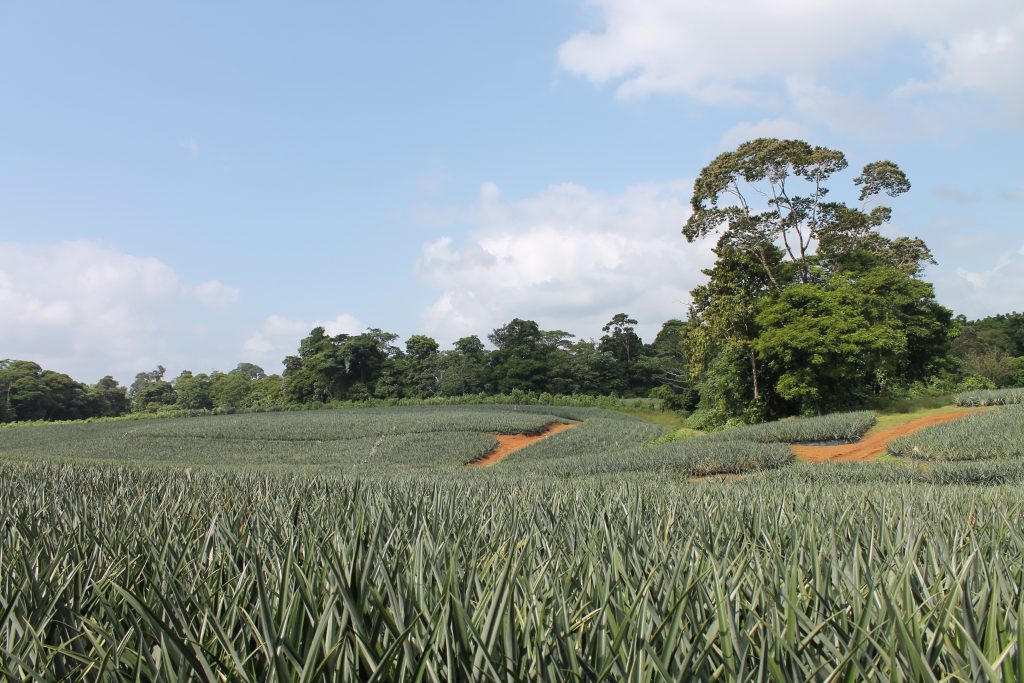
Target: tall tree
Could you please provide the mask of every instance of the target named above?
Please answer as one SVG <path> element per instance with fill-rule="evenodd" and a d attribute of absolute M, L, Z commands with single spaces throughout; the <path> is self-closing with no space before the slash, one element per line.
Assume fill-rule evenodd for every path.
<path fill-rule="evenodd" d="M 398 336 L 373 327 L 362 334 L 353 336 L 342 334 L 332 337 L 328 335 L 323 327 L 316 327 L 300 342 L 298 355 L 285 357 L 284 389 L 287 399 L 297 402 L 327 402 L 335 400 L 368 398 L 373 392 L 377 381 L 387 368 L 388 364 L 398 357 L 400 350 L 393 344 Z"/>
<path fill-rule="evenodd" d="M 213 407 L 213 401 L 211 395 L 211 378 L 203 372 L 195 376 L 191 371 L 184 370 L 173 382 L 177 397 L 176 402 L 177 406 L 184 409 L 197 410 L 209 409 Z"/>
<path fill-rule="evenodd" d="M 122 415 L 130 411 L 130 401 L 127 394 L 127 389 L 119 385 L 117 381 L 108 375 L 100 380 L 88 390 L 90 401 L 93 407 L 91 412 L 95 416 L 101 416 L 105 417 Z"/>
<path fill-rule="evenodd" d="M 770 415 L 854 405 L 866 399 L 866 393 L 846 392 L 856 378 L 867 393 L 881 391 L 895 383 L 926 379 L 948 340 L 949 312 L 936 303 L 930 286 L 919 280 L 923 265 L 933 260 L 927 247 L 919 238 L 886 238 L 876 230 L 891 219 L 891 208 L 872 204 L 881 196 L 896 197 L 911 188 L 906 175 L 890 160 L 868 163 L 853 181 L 858 206 L 829 199 L 832 177 L 848 168 L 843 152 L 794 140 L 757 139 L 717 157 L 698 175 L 691 200 L 692 214 L 682 228 L 688 242 L 718 234 L 715 267 L 705 271 L 709 281 L 693 290 L 689 322 L 682 340 L 693 380 L 700 387 L 700 407 L 716 421 L 737 416 L 752 420 Z"/>
<path fill-rule="evenodd" d="M 166 371 L 163 365 L 159 365 L 152 371 L 138 373 L 129 390 L 129 397 L 132 402 L 133 410 L 137 412 L 153 411 L 162 406 L 169 406 L 174 404 L 176 400 L 176 394 L 173 385 L 163 379 Z"/>
<path fill-rule="evenodd" d="M 614 315 L 610 321 L 603 326 L 602 330 L 606 334 L 601 338 L 599 348 L 603 351 L 610 353 L 617 362 L 623 386 L 627 391 L 637 383 L 634 374 L 634 365 L 643 353 L 643 342 L 635 332 L 636 320 L 623 313 L 619 313 Z"/>
<path fill-rule="evenodd" d="M 487 380 L 488 353 L 479 337 L 474 335 L 461 338 L 454 343 L 453 349 L 443 354 L 440 365 L 439 382 L 439 392 L 446 396 L 455 396 L 473 394 L 484 391 Z"/>
<path fill-rule="evenodd" d="M 868 210 L 869 203 L 880 194 L 894 197 L 909 190 L 911 185 L 905 174 L 891 160 L 868 163 L 853 181 L 859 192 L 860 207 L 852 208 L 841 202 L 827 201 L 829 181 L 835 173 L 845 170 L 848 164 L 842 152 L 800 141 L 763 138 L 741 144 L 735 151 L 721 154 L 702 170 L 695 183 L 691 201 L 692 213 L 682 229 L 688 242 L 721 232 L 719 244 L 750 254 L 758 260 L 775 289 L 780 291 L 789 283 L 768 254 L 774 246 L 781 246 L 800 283 L 806 284 L 816 276 L 815 268 L 826 254 L 832 261 L 842 261 L 851 251 L 865 249 L 885 258 L 914 258 L 906 240 L 897 246 L 873 231 L 890 220 L 892 212 L 888 207 L 878 205 Z"/>
<path fill-rule="evenodd" d="M 726 243 L 721 243 L 713 250 L 717 257 L 714 268 L 701 271 L 708 276 L 707 284 L 696 287 L 691 293 L 690 322 L 683 335 L 685 352 L 690 359 L 691 380 L 698 381 L 722 348 L 729 346 L 729 357 L 745 360 L 744 367 L 737 368 L 736 372 L 748 381 L 728 384 L 742 394 L 749 390 L 749 398 L 745 399 L 740 395 L 730 396 L 729 402 L 760 402 L 762 398 L 762 381 L 754 344 L 759 332 L 756 317 L 758 302 L 765 296 L 773 292 L 777 282 L 772 273 L 782 275 L 787 273 L 782 250 L 771 244 L 755 252 L 744 251 Z"/>
<path fill-rule="evenodd" d="M 437 395 L 440 377 L 440 368 L 441 360 L 439 352 L 439 344 L 433 338 L 423 335 L 412 335 L 406 342 L 406 349 L 405 358 L 395 364 L 405 379 L 405 395 L 413 397 L 424 398 Z"/>
<path fill-rule="evenodd" d="M 556 354 L 565 354 L 573 335 L 563 331 L 542 331 L 535 321 L 515 318 L 507 324 L 492 331 L 488 338 L 498 349 L 490 355 L 490 368 L 495 390 L 502 394 L 516 389 L 527 391 L 547 391 L 552 370 L 558 367 L 565 368 L 565 363 L 557 363 Z"/>

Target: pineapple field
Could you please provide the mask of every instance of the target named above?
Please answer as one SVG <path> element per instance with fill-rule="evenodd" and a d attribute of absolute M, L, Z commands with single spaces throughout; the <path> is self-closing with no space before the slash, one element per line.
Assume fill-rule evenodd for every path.
<path fill-rule="evenodd" d="M 665 429 L 619 413 L 581 407 L 463 406 L 317 411 L 8 428 L 0 430 L 0 675 L 9 680 L 113 681 L 798 680 L 1024 680 L 1024 468 L 1018 451 L 1004 449 L 979 462 L 895 457 L 865 464 L 796 463 L 788 443 L 856 438 L 872 428 L 873 413 L 798 419 L 663 443 Z M 1008 405 L 916 433 L 932 454 L 947 430 L 987 434 L 1019 428 L 1019 408 Z M 552 424 L 579 421 L 577 426 L 534 443 L 490 467 L 468 467 L 507 434 L 541 434 Z"/>

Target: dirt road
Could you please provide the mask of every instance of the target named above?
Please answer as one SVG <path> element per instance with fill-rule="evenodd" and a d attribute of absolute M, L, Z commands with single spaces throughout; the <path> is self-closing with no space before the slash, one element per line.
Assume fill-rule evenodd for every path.
<path fill-rule="evenodd" d="M 912 433 L 929 426 L 950 421 L 977 411 L 979 409 L 966 409 L 961 411 L 925 416 L 891 428 L 870 431 L 859 441 L 855 443 L 830 446 L 790 445 L 791 450 L 798 459 L 807 462 L 851 462 L 870 461 L 885 453 L 888 442 L 900 436 Z"/>
<path fill-rule="evenodd" d="M 574 421 L 568 424 L 553 423 L 540 433 L 531 435 L 525 434 L 516 434 L 508 435 L 496 434 L 495 436 L 498 441 L 498 445 L 484 456 L 468 463 L 467 466 L 478 467 L 485 467 L 494 465 L 515 452 L 553 435 L 579 426 L 582 422 Z"/>

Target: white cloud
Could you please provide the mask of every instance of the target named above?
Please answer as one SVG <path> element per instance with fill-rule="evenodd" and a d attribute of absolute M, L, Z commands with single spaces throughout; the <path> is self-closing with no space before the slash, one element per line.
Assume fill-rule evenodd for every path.
<path fill-rule="evenodd" d="M 213 280 L 202 283 L 188 290 L 197 300 L 205 305 L 212 307 L 223 307 L 234 303 L 238 300 L 240 293 L 239 289 L 223 283 L 218 280 Z"/>
<path fill-rule="evenodd" d="M 237 297 L 238 290 L 213 280 L 198 287 L 184 286 L 173 268 L 157 259 L 130 255 L 91 241 L 74 241 L 51 244 L 0 243 L 0 355 L 37 361 L 46 368 L 66 372 L 84 381 L 92 381 L 107 373 L 123 378 L 167 360 L 169 335 L 179 333 L 172 315 L 192 300 L 206 298 L 223 304 L 227 298 Z"/>
<path fill-rule="evenodd" d="M 935 121 L 935 112 L 913 111 L 912 122 L 906 122 L 894 108 L 889 100 L 871 101 L 838 91 L 809 76 L 789 76 L 785 83 L 785 91 L 795 115 L 805 121 L 826 125 L 835 131 L 867 140 L 876 140 L 882 136 L 897 134 L 903 136 L 937 132 L 939 125 Z"/>
<path fill-rule="evenodd" d="M 503 201 L 496 184 L 484 183 L 478 204 L 464 212 L 464 219 L 474 226 L 469 240 L 459 246 L 448 236 L 425 246 L 416 270 L 423 280 L 438 290 L 438 296 L 422 317 L 428 332 L 444 344 L 467 334 L 482 335 L 516 317 L 534 319 L 546 329 L 563 329 L 582 336 L 599 336 L 601 326 L 617 312 L 627 312 L 641 321 L 640 332 L 649 339 L 666 319 L 685 316 L 689 290 L 703 278 L 699 270 L 712 264 L 711 242 L 688 245 L 679 230 L 689 213 L 687 201 L 693 184 L 683 181 L 633 186 L 619 195 L 603 195 L 574 184 L 554 185 L 535 197 L 513 202 Z"/>
<path fill-rule="evenodd" d="M 300 340 L 308 334 L 314 327 L 323 326 L 328 335 L 348 334 L 352 335 L 361 333 L 366 327 L 360 320 L 351 315 L 343 313 L 328 321 L 317 320 L 311 323 L 301 320 L 290 319 L 274 313 L 265 319 L 261 327 L 250 335 L 243 343 L 242 356 L 249 362 L 259 365 L 271 373 L 280 371 L 284 356 L 294 355 L 297 351 Z"/>
<path fill-rule="evenodd" d="M 1020 85 L 1020 75 L 1024 66 L 1024 12 L 1019 3 L 1011 3 L 1015 6 L 1005 16 L 1005 21 L 986 22 L 982 25 L 968 25 L 955 34 L 934 40 L 928 46 L 937 75 L 931 80 L 909 81 L 901 91 L 908 94 L 923 91 L 956 93 L 966 91 L 980 92 L 1007 103 L 1015 114 L 1024 112 L 1024 94 Z"/>
<path fill-rule="evenodd" d="M 960 266 L 953 271 L 939 271 L 935 281 L 938 300 L 953 309 L 955 313 L 962 313 L 971 318 L 976 318 L 1022 310 L 1020 293 L 1024 290 L 1024 244 L 1017 251 L 1004 255 L 988 270 L 971 270 Z"/>
<path fill-rule="evenodd" d="M 732 127 L 722 135 L 720 142 L 721 148 L 732 149 L 744 142 L 757 138 L 766 137 L 784 139 L 806 139 L 812 137 L 810 132 L 803 125 L 786 118 L 776 118 L 772 119 L 764 119 L 754 122 L 744 122 Z"/>
<path fill-rule="evenodd" d="M 730 0 L 588 0 L 598 13 L 601 29 L 577 33 L 560 46 L 559 57 L 563 67 L 598 84 L 616 83 L 619 98 L 641 97 L 660 92 L 680 92 L 705 103 L 773 105 L 773 88 L 792 78 L 822 77 L 835 67 L 857 65 L 884 53 L 887 48 L 908 45 L 931 60 L 931 74 L 896 74 L 911 83 L 901 92 L 916 90 L 969 91 L 1021 101 L 1019 75 L 1024 69 L 1024 8 L 1018 0 L 905 0 L 895 3 L 888 0 L 788 0 Z"/>
<path fill-rule="evenodd" d="M 317 321 L 314 326 L 323 326 L 327 334 L 332 335 L 346 334 L 351 335 L 359 334 L 367 328 L 359 319 L 351 315 L 342 313 L 330 321 Z"/>
<path fill-rule="evenodd" d="M 250 335 L 243 343 L 243 356 L 250 359 L 246 362 L 254 362 L 261 365 L 268 362 L 273 363 L 280 363 L 284 356 L 295 352 L 298 340 L 309 331 L 312 327 L 301 321 L 290 320 L 274 313 L 266 318 L 261 328 Z"/>

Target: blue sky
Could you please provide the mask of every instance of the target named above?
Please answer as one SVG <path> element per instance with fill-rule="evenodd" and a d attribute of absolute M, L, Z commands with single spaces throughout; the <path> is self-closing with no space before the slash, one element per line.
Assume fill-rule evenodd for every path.
<path fill-rule="evenodd" d="M 159 363 L 169 371 L 226 369 L 247 360 L 274 371 L 315 323 L 350 333 L 374 326 L 402 335 L 429 333 L 445 346 L 464 334 L 485 334 L 516 316 L 592 338 L 615 312 L 630 312 L 648 340 L 665 319 L 684 316 L 688 293 L 710 261 L 710 244 L 687 245 L 679 233 L 694 176 L 717 154 L 757 136 L 797 137 L 846 151 L 852 171 L 833 183 L 840 196 L 864 162 L 892 158 L 908 172 L 914 189 L 896 202 L 891 233 L 921 236 L 940 262 L 927 273 L 943 303 L 970 317 L 1024 309 L 1023 171 L 1024 85 L 1024 7 L 1016 0 L 907 0 L 895 8 L 881 1 L 609 0 L 502 3 L 98 3 L 0 3 L 0 332 L 0 357 L 26 358 L 90 382 L 107 373 L 124 380 Z"/>

